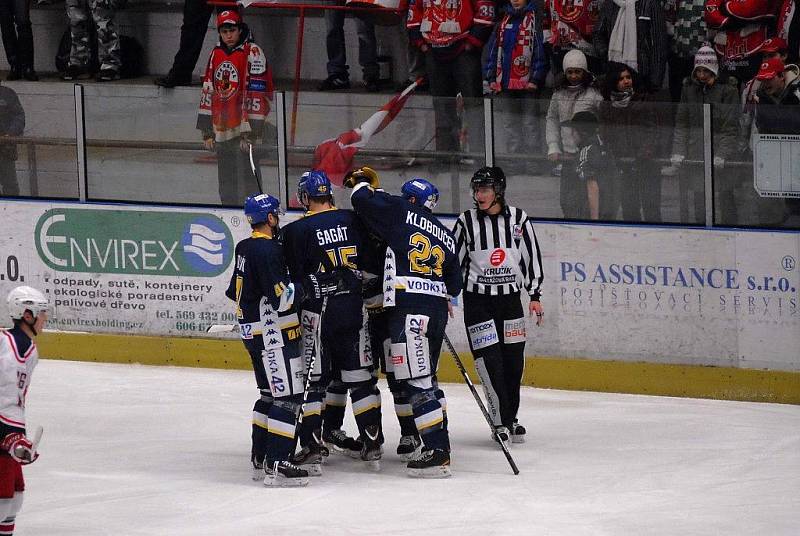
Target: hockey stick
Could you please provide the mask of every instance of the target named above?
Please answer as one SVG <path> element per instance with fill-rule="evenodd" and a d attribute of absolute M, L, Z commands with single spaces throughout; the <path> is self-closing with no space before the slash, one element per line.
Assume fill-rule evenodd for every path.
<path fill-rule="evenodd" d="M 254 157 L 254 151 L 252 142 L 248 142 L 249 148 L 249 159 L 251 167 L 252 172 L 257 182 L 258 187 L 260 193 L 264 193 L 261 174 L 260 169 Z"/>
<path fill-rule="evenodd" d="M 307 372 L 304 383 L 303 401 L 300 407 L 300 411 L 298 417 L 295 430 L 295 439 L 294 446 L 292 450 L 292 454 L 296 451 L 299 440 L 300 431 L 302 424 L 305 407 L 307 403 L 308 394 L 311 382 L 312 373 L 316 362 L 316 355 L 318 351 L 321 357 L 322 348 L 321 345 L 321 336 L 320 339 L 320 347 L 311 352 L 306 361 Z M 327 296 L 323 298 L 319 317 L 320 325 L 326 309 L 328 298 Z M 321 324 L 319 328 L 321 331 Z"/>
<path fill-rule="evenodd" d="M 36 452 L 37 450 L 43 434 L 43 427 L 40 425 L 35 428 L 34 433 L 31 440 L 32 447 L 31 448 L 32 452 Z"/>
<path fill-rule="evenodd" d="M 518 475 L 520 472 L 505 443 L 500 438 L 492 420 L 483 402 L 480 397 L 463 364 L 446 333 L 444 333 L 444 339 L 453 358 L 472 394 L 483 414 L 492 431 L 494 438 L 500 446 L 514 474 Z"/>

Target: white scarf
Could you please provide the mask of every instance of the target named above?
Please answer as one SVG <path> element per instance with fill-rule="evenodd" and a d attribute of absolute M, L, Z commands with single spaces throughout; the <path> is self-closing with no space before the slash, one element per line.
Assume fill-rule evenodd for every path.
<path fill-rule="evenodd" d="M 637 22 L 635 5 L 637 0 L 613 0 L 619 9 L 610 37 L 608 56 L 608 60 L 624 64 L 638 71 L 637 50 Z"/>

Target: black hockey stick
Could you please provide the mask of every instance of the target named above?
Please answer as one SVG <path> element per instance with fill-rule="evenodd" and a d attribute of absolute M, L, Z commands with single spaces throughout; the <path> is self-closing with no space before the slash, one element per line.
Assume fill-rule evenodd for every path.
<path fill-rule="evenodd" d="M 453 358 L 472 394 L 483 414 L 492 431 L 494 438 L 500 446 L 514 474 L 518 475 L 520 472 L 505 443 L 500 438 L 489 413 L 480 397 L 461 360 L 454 348 L 447 334 L 445 332 L 444 339 Z"/>
<path fill-rule="evenodd" d="M 257 182 L 258 187 L 260 193 L 264 193 L 263 185 L 261 176 L 260 167 L 258 163 L 254 157 L 254 150 L 252 142 L 248 142 L 249 148 L 249 159 L 251 167 L 252 172 Z"/>

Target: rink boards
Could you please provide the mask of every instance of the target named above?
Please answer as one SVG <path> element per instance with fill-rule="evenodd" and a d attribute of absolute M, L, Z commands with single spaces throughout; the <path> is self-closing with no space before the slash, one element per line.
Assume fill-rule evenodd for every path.
<path fill-rule="evenodd" d="M 800 314 L 798 308 L 800 233 L 547 223 L 535 223 L 546 277 L 543 287 L 544 327 L 528 322 L 526 383 L 542 387 L 800 403 Z M 49 358 L 227 368 L 250 368 L 248 357 L 233 333 L 210 340 L 205 333 L 207 325 L 234 323 L 232 304 L 223 296 L 229 277 L 235 243 L 250 233 L 237 210 L 9 201 L 0 206 L 3 232 L 0 236 L 0 294 L 5 295 L 14 285 L 28 284 L 44 290 L 54 303 L 52 330 L 41 337 L 41 354 Z M 447 330 L 462 358 L 469 359 L 460 306 L 455 315 Z M 450 357 L 442 356 L 439 375 L 444 382 L 460 380 Z M 0 316 L 7 318 L 3 299 Z"/>

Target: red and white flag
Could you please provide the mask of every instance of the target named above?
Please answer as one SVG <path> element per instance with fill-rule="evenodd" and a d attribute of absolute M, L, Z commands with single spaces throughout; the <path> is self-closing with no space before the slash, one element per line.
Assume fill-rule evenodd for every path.
<path fill-rule="evenodd" d="M 373 136 L 385 128 L 399 113 L 415 88 L 422 82 L 421 77 L 411 84 L 358 127 L 343 133 L 337 137 L 323 141 L 316 147 L 314 155 L 313 168 L 325 171 L 334 185 L 341 186 L 345 174 L 353 167 L 353 158 L 360 148 L 365 147 Z"/>

